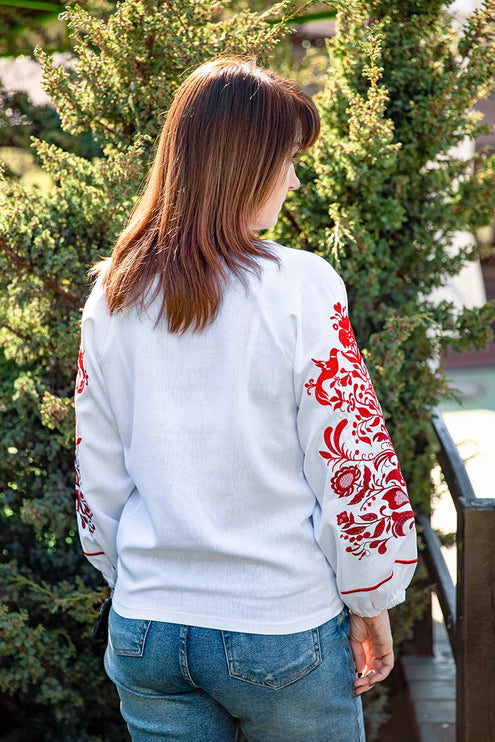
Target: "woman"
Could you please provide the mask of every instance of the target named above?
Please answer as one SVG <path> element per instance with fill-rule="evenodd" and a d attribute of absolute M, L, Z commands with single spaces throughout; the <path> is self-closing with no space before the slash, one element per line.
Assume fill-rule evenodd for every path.
<path fill-rule="evenodd" d="M 257 238 L 255 232 L 273 227 L 288 191 L 299 186 L 292 159 L 312 146 L 319 133 L 319 117 L 311 98 L 276 74 L 240 57 L 219 57 L 200 66 L 180 85 L 167 115 L 147 183 L 109 260 L 98 266 L 98 279 L 84 309 L 76 395 L 77 431 L 77 514 L 84 553 L 114 589 L 104 667 L 119 691 L 122 713 L 134 741 L 225 742 L 242 731 L 249 742 L 358 742 L 365 739 L 360 695 L 389 674 L 394 662 L 387 609 L 403 601 L 417 561 L 414 519 L 399 465 L 348 318 L 345 285 L 328 263 L 316 255 Z"/>

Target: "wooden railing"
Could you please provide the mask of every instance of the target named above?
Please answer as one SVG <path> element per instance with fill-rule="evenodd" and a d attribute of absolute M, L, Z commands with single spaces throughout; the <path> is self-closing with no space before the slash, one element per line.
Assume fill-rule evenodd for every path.
<path fill-rule="evenodd" d="M 476 497 L 462 460 L 440 414 L 436 413 L 433 420 L 438 446 L 437 458 L 457 512 L 457 588 L 454 584 L 440 549 L 440 541 L 427 516 L 421 515 L 417 518 L 424 546 L 423 557 L 440 603 L 456 666 L 456 742 L 488 742 L 495 739 L 495 499 Z M 421 629 L 415 638 L 416 646 L 432 647 L 432 636 L 425 636 L 431 629 L 431 616 L 421 622 Z M 495 460 L 494 456 L 493 479 L 495 494 Z"/>

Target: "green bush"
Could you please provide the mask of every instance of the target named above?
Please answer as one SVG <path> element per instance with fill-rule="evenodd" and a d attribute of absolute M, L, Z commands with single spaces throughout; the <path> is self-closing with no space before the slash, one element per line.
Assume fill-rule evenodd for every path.
<path fill-rule="evenodd" d="M 450 249 L 456 231 L 469 231 L 491 222 L 495 204 L 495 158 L 478 154 L 463 161 L 450 148 L 485 131 L 473 104 L 493 88 L 495 3 L 491 0 L 470 18 L 462 31 L 456 31 L 441 2 L 386 0 L 341 2 L 335 37 L 328 42 L 330 65 L 323 90 L 315 96 L 322 118 L 322 134 L 314 149 L 304 157 L 303 186 L 291 196 L 272 235 L 283 242 L 317 252 L 337 266 L 347 285 L 354 329 L 365 354 L 417 509 L 428 512 L 431 490 L 431 447 L 427 443 L 432 410 L 447 391 L 446 378 L 438 362 L 448 345 L 460 349 L 483 347 L 492 337 L 490 322 L 495 316 L 493 302 L 481 309 L 458 311 L 451 302 L 433 303 L 430 293 L 460 271 L 465 262 L 479 257 L 475 242 L 453 255 Z"/>

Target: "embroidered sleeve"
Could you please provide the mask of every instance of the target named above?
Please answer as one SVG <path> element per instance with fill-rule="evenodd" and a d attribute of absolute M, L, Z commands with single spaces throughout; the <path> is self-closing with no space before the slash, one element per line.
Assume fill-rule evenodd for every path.
<path fill-rule="evenodd" d="M 94 355 L 92 339 L 93 333 L 92 319 L 83 320 L 75 392 L 76 434 L 75 459 L 75 474 L 76 514 L 80 539 L 85 556 L 102 574 L 111 587 L 115 585 L 117 573 L 117 561 L 116 538 L 120 516 L 124 505 L 133 489 L 133 484 L 125 468 L 123 447 L 109 403 L 102 374 Z"/>
<path fill-rule="evenodd" d="M 295 370 L 295 386 L 299 404 L 298 429 L 304 453 L 304 472 L 318 502 L 313 517 L 316 539 L 335 572 L 338 589 L 342 599 L 356 614 L 373 616 L 405 600 L 405 589 L 412 578 L 417 560 L 415 523 L 405 482 L 369 374 L 357 345 L 347 312 L 347 299 L 344 285 L 335 272 L 329 273 L 325 270 L 329 285 L 305 302 L 299 326 Z"/>

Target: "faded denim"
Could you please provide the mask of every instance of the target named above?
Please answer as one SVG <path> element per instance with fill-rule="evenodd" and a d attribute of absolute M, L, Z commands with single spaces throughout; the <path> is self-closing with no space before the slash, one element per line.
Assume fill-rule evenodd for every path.
<path fill-rule="evenodd" d="M 121 701 L 121 712 L 134 742 L 234 742 L 240 739 L 240 728 L 249 742 L 365 742 L 361 697 L 353 694 L 355 667 L 348 639 L 350 625 L 348 611 L 345 606 L 339 615 L 316 628 L 287 635 L 272 635 L 225 631 L 154 621 L 122 618 L 112 608 L 109 619 L 109 641 L 105 655 L 105 670 L 116 685 Z"/>

